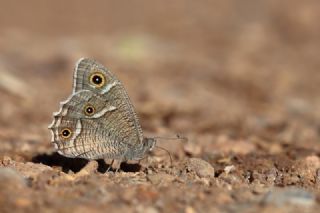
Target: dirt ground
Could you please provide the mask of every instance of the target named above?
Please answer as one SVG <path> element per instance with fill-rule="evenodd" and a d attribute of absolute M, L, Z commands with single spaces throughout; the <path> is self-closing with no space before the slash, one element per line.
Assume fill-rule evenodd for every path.
<path fill-rule="evenodd" d="M 320 76 L 320 3 L 316 0 L 282 0 L 258 1 L 254 0 L 236 1 L 120 1 L 40 1 L 2 1 L 0 11 L 0 212 L 182 212 L 186 213 L 207 212 L 318 212 L 320 205 L 320 98 L 319 94 Z M 73 68 L 76 61 L 83 56 L 96 59 L 106 66 L 123 82 L 136 109 L 146 136 L 174 136 L 178 133 L 187 137 L 189 141 L 159 140 L 158 145 L 170 151 L 173 161 L 171 165 L 169 155 L 161 149 L 155 149 L 142 163 L 133 162 L 123 163 L 119 172 L 107 171 L 107 165 L 101 160 L 88 162 L 82 159 L 71 159 L 59 156 L 50 142 L 51 136 L 47 126 L 52 122 L 52 113 L 59 110 L 59 102 L 65 100 L 71 93 Z"/>

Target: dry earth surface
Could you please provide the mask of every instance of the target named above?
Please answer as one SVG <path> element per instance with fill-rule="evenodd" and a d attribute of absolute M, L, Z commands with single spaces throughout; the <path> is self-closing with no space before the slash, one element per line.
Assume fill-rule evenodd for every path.
<path fill-rule="evenodd" d="M 37 1 L 2 1 L 0 13 L 0 212 L 188 212 L 318 212 L 320 205 L 320 99 L 319 93 L 320 77 L 320 5 L 318 0 L 222 1 L 153 1 L 141 0 L 132 2 L 100 1 Z M 178 132 L 188 137 L 188 141 L 160 140 L 158 145 L 169 150 L 174 161 L 171 166 L 169 156 L 161 150 L 156 149 L 142 163 L 132 162 L 122 164 L 119 172 L 107 171 L 107 165 L 102 161 L 86 161 L 82 159 L 68 159 L 56 153 L 50 141 L 51 135 L 47 128 L 51 121 L 53 112 L 58 110 L 60 101 L 66 99 L 71 92 L 73 65 L 82 56 L 94 58 L 112 70 L 124 84 L 138 113 L 146 136 L 173 136 Z"/>

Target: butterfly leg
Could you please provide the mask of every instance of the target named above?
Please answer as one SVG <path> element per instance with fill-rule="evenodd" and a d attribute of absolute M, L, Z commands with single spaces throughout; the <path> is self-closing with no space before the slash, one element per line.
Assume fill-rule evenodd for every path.
<path fill-rule="evenodd" d="M 114 163 L 114 159 L 112 159 L 111 163 L 109 165 L 107 170 L 105 171 L 108 172 L 109 172 L 112 167 L 113 163 Z"/>
<path fill-rule="evenodd" d="M 114 160 L 115 162 L 115 166 L 112 166 L 116 169 L 115 172 L 117 172 L 121 169 L 120 168 L 122 161 L 120 160 Z"/>
<path fill-rule="evenodd" d="M 118 167 L 115 172 L 116 173 L 119 171 L 120 167 Z"/>
<path fill-rule="evenodd" d="M 115 159 L 116 164 L 115 162 L 116 165 L 114 166 L 116 169 L 115 173 L 116 171 L 117 173 L 120 169 L 121 165 L 122 162 L 126 162 L 127 161 L 125 157 L 128 149 L 128 147 L 123 153 L 120 158 L 119 157 L 116 161 Z"/>

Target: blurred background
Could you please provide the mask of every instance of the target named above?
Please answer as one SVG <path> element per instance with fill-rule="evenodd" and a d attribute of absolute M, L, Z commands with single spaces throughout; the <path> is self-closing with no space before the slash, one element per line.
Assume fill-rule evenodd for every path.
<path fill-rule="evenodd" d="M 259 1 L 255 0 L 203 1 L 180 0 L 174 1 L 150 1 L 146 0 L 124 1 L 95 0 L 45 1 L 35 0 L 23 1 L 1 1 L 0 14 L 0 155 L 8 155 L 15 160 L 25 162 L 42 153 L 49 153 L 54 151 L 50 143 L 50 134 L 46 127 L 51 123 L 52 113 L 59 110 L 59 102 L 65 100 L 71 93 L 73 67 L 80 57 L 94 58 L 107 67 L 123 82 L 135 107 L 146 135 L 168 136 L 181 133 L 189 138 L 191 145 L 186 147 L 185 151 L 192 155 L 223 153 L 250 154 L 250 153 L 279 154 L 286 152 L 288 146 L 299 147 L 319 152 L 320 116 L 320 98 L 319 94 L 320 76 L 319 70 L 320 66 L 320 5 L 318 0 L 277 0 Z M 162 144 L 174 153 L 179 153 L 177 146 L 171 140 Z"/>
<path fill-rule="evenodd" d="M 59 102 L 67 98 L 71 92 L 73 67 L 76 61 L 81 57 L 88 57 L 96 59 L 113 71 L 124 84 L 137 110 L 144 129 L 153 134 L 169 134 L 179 132 L 199 137 L 225 131 L 231 134 L 241 134 L 253 128 L 264 129 L 267 125 L 282 126 L 290 119 L 299 119 L 307 125 L 318 123 L 320 99 L 318 95 L 318 86 L 320 82 L 319 68 L 320 34 L 320 4 L 316 0 L 302 1 L 294 0 L 280 1 L 257 1 L 253 0 L 241 1 L 169 1 L 153 2 L 140 0 L 134 2 L 102 1 L 40 1 L 32 0 L 24 3 L 17 1 L 2 1 L 0 11 L 0 92 L 1 104 L 0 119 L 1 137 L 19 137 L 23 140 L 29 137 L 46 144 L 50 136 L 46 128 L 51 121 L 51 113 L 59 109 Z"/>

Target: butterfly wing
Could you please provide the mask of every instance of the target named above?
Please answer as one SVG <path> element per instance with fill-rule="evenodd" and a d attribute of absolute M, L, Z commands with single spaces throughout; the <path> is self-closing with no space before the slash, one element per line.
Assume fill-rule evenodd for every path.
<path fill-rule="evenodd" d="M 112 101 L 100 95 L 88 90 L 82 90 L 75 93 L 67 100 L 61 103 L 61 107 L 60 111 L 54 114 L 54 120 L 50 127 L 52 134 L 52 141 L 60 154 L 69 157 L 80 157 L 90 159 L 106 158 L 115 159 L 124 159 L 127 154 L 128 148 L 128 141 L 136 140 L 136 137 L 129 128 L 133 125 L 126 120 L 122 114 L 117 113 L 118 108 L 112 104 Z M 141 150 L 142 146 L 136 146 L 136 150 Z"/>
<path fill-rule="evenodd" d="M 90 59 L 81 59 L 77 64 L 74 75 L 73 93 L 66 101 L 61 103 L 60 111 L 54 114 L 54 121 L 49 127 L 52 132 L 52 141 L 55 145 L 59 153 L 68 157 L 80 157 L 90 159 L 106 158 L 115 159 L 137 159 L 141 158 L 145 151 L 145 147 L 141 128 L 136 114 L 125 90 L 119 80 L 102 65 Z"/>
<path fill-rule="evenodd" d="M 114 101 L 112 104 L 118 108 L 118 114 L 121 113 L 123 117 L 125 117 L 127 121 L 132 127 L 130 130 L 136 134 L 138 140 L 131 142 L 136 143 L 141 143 L 143 140 L 143 135 L 142 131 L 137 115 L 135 111 L 128 95 L 125 89 L 120 81 L 105 67 L 99 63 L 94 60 L 86 58 L 82 58 L 77 62 L 74 74 L 73 93 L 77 92 L 81 90 L 89 90 L 95 93 L 101 94 L 103 96 L 107 99 Z"/>

